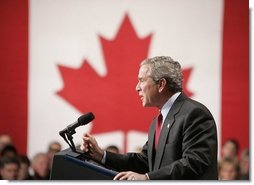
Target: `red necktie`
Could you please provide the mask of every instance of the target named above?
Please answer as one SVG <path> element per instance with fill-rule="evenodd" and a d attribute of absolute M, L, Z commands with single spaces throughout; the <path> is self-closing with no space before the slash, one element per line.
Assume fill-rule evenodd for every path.
<path fill-rule="evenodd" d="M 157 150 L 158 143 L 160 135 L 161 130 L 162 118 L 162 114 L 160 113 L 157 118 L 156 126 L 155 135 L 155 149 Z"/>

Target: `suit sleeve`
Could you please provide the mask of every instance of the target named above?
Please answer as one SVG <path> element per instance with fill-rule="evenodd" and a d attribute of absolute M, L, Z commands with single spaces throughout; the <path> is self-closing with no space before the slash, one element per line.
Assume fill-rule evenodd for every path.
<path fill-rule="evenodd" d="M 182 146 L 178 146 L 182 148 L 182 154 L 181 158 L 177 160 L 172 163 L 162 167 L 156 171 L 152 171 L 148 173 L 150 179 L 172 179 L 176 180 L 193 179 L 197 179 L 209 170 L 210 166 L 214 165 L 214 163 L 217 163 L 217 134 L 215 122 L 212 116 L 208 110 L 201 108 L 195 108 L 187 114 L 183 114 L 179 115 L 176 119 L 181 121 L 174 124 L 182 124 Z"/>
<path fill-rule="evenodd" d="M 106 153 L 106 161 L 105 166 L 108 168 L 110 168 L 117 171 L 133 171 L 139 173 L 145 173 L 149 171 L 147 156 L 147 142 L 143 147 L 142 152 L 140 153 L 128 153 L 124 155 L 122 154 L 117 154 L 109 152 Z"/>

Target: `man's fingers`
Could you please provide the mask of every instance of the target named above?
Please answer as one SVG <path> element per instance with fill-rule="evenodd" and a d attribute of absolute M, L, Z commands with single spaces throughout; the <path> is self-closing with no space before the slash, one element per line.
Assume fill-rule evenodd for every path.
<path fill-rule="evenodd" d="M 88 141 L 92 138 L 85 136 L 83 136 L 83 140 L 86 141 Z"/>
<path fill-rule="evenodd" d="M 121 172 L 119 173 L 115 176 L 113 180 L 118 180 L 123 176 L 124 176 L 126 172 Z"/>
<path fill-rule="evenodd" d="M 96 142 L 95 141 L 95 140 L 90 134 L 86 133 L 83 135 L 83 141 L 82 146 L 83 146 L 81 150 L 86 152 L 90 152 L 88 151 L 92 152 L 95 146 L 94 146 Z"/>
<path fill-rule="evenodd" d="M 133 173 L 129 172 L 121 172 L 119 173 L 115 176 L 113 180 L 135 180 L 135 177 Z"/>
<path fill-rule="evenodd" d="M 83 136 L 83 140 L 86 142 L 90 142 L 91 143 L 95 141 L 95 140 L 90 134 L 86 134 Z"/>
<path fill-rule="evenodd" d="M 93 136 L 88 133 L 85 134 L 89 137 L 91 137 Z"/>
<path fill-rule="evenodd" d="M 88 152 L 90 144 L 88 143 L 91 143 L 90 138 L 86 136 L 86 134 L 83 135 L 83 140 L 81 145 L 80 148 L 82 151 L 87 152 Z"/>
<path fill-rule="evenodd" d="M 89 147 L 92 148 L 93 148 L 93 144 L 91 143 L 89 143 Z"/>
<path fill-rule="evenodd" d="M 85 138 L 89 139 L 93 138 L 92 135 L 88 134 L 90 133 L 85 133 L 83 136 L 83 140 Z"/>
<path fill-rule="evenodd" d="M 126 174 L 119 179 L 120 180 L 131 180 L 129 178 L 129 174 Z"/>
<path fill-rule="evenodd" d="M 134 175 L 129 175 L 127 179 L 128 180 L 136 180 Z"/>

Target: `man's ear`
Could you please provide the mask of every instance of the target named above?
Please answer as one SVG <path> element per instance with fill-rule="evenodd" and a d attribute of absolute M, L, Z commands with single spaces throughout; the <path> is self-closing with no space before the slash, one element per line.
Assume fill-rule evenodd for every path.
<path fill-rule="evenodd" d="M 159 81 L 158 86 L 159 84 L 159 92 L 161 92 L 166 88 L 167 82 L 165 78 L 161 78 Z"/>

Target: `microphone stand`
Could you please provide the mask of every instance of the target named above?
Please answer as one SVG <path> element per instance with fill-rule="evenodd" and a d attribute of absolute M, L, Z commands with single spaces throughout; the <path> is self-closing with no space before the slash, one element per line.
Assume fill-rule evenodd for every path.
<path fill-rule="evenodd" d="M 63 137 L 63 138 L 70 147 L 73 152 L 77 154 L 79 154 L 80 157 L 84 160 L 90 160 L 91 158 L 90 156 L 80 150 L 78 152 L 75 146 L 73 141 L 73 137 L 72 135 L 76 133 L 75 129 L 67 129 L 69 128 L 65 129 L 64 131 L 61 131 L 60 130 L 59 135 Z"/>
<path fill-rule="evenodd" d="M 70 147 L 71 148 L 73 152 L 77 152 L 76 149 L 76 148 L 73 141 L 73 137 L 72 135 L 76 133 L 75 130 L 71 130 L 67 129 L 65 131 L 61 131 L 59 132 L 60 136 L 64 137 L 63 138 Z M 67 139 L 68 137 L 68 141 Z"/>

